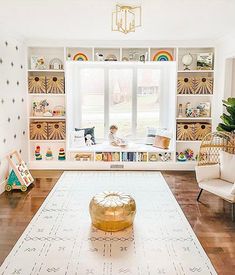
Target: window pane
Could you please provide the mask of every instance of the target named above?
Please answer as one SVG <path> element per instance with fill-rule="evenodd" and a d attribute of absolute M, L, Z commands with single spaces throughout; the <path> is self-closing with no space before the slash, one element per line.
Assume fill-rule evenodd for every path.
<path fill-rule="evenodd" d="M 133 74 L 131 69 L 113 69 L 109 71 L 109 121 L 110 125 L 115 123 L 119 129 L 119 135 L 126 136 L 130 136 L 132 133 L 132 80 Z"/>
<path fill-rule="evenodd" d="M 99 138 L 104 138 L 104 69 L 81 69 L 81 75 L 80 73 L 81 79 L 80 83 L 81 93 L 81 127 L 84 128 L 91 127 L 95 126 L 95 136 Z"/>
<path fill-rule="evenodd" d="M 154 69 L 138 69 L 137 72 L 137 125 L 136 134 L 138 138 L 144 138 L 146 135 L 147 127 L 159 127 L 159 115 L 160 111 L 159 98 L 160 92 L 159 88 L 160 80 L 160 70 Z"/>

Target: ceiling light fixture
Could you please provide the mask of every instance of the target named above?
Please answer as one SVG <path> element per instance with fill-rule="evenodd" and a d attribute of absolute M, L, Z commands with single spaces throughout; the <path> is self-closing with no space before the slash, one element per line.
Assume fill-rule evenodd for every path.
<path fill-rule="evenodd" d="M 112 14 L 112 31 L 117 31 L 121 32 L 125 34 L 132 32 L 135 32 L 136 28 L 141 26 L 141 6 L 136 6 L 122 5 L 118 4 L 116 5 L 116 9 Z"/>

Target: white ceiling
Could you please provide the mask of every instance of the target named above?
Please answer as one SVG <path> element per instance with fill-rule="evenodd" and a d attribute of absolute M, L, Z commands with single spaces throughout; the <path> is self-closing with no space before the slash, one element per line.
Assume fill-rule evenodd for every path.
<path fill-rule="evenodd" d="M 95 40 L 123 40 L 127 39 L 134 40 L 210 40 L 217 39 L 231 32 L 234 32 L 235 26 L 235 0 L 137 0 L 127 0 L 119 1 L 123 4 L 135 4 L 141 3 L 143 19 L 142 27 L 135 32 L 127 35 L 111 31 L 111 13 L 118 1 L 112 0 L 0 0 L 0 30 L 3 29 L 11 31 L 30 39 L 64 39 Z"/>

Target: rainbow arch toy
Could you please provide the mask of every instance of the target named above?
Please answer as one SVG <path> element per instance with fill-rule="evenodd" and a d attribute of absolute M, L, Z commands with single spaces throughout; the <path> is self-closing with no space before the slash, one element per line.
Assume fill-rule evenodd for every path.
<path fill-rule="evenodd" d="M 86 55 L 82 53 L 76 53 L 78 54 L 74 55 L 73 60 L 76 61 L 88 61 L 88 59 Z"/>
<path fill-rule="evenodd" d="M 167 51 L 163 51 L 165 50 L 161 51 L 160 51 L 155 54 L 153 58 L 153 61 L 173 61 L 173 57 L 171 53 Z"/>

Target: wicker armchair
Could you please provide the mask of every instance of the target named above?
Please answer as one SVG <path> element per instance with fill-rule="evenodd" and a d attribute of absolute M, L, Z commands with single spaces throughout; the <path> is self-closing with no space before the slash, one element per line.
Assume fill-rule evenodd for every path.
<path fill-rule="evenodd" d="M 233 187 L 235 183 L 222 179 L 221 178 L 221 166 L 215 164 L 220 164 L 220 158 L 219 160 L 220 152 L 223 151 L 235 155 L 235 135 L 227 132 L 214 132 L 205 136 L 201 144 L 198 157 L 198 163 L 196 167 L 196 175 L 197 179 L 200 189 L 197 199 L 198 202 L 203 190 L 205 190 L 223 198 L 225 200 L 232 203 L 232 219 L 235 220 L 235 197 L 234 192 L 230 191 Z M 233 172 L 231 170 L 231 175 Z"/>
<path fill-rule="evenodd" d="M 198 166 L 207 165 L 211 165 L 219 163 L 219 154 L 220 150 L 222 150 L 232 154 L 235 154 L 235 135 L 227 132 L 214 132 L 206 135 L 201 144 L 198 157 Z"/>

